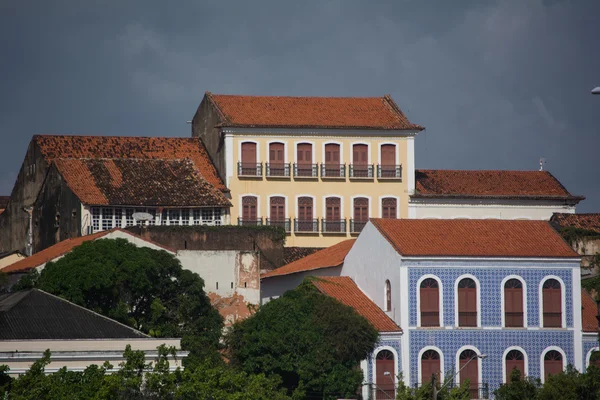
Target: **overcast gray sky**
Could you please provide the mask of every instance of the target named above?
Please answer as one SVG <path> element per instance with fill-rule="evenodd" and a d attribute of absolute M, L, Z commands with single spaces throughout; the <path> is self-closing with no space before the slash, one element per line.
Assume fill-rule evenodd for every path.
<path fill-rule="evenodd" d="M 547 159 L 546 167 L 573 193 L 588 196 L 578 208 L 578 212 L 600 212 L 600 96 L 592 96 L 589 91 L 600 83 L 600 0 L 517 0 L 475 1 L 460 0 L 298 1 L 162 1 L 0 0 L 0 194 L 9 195 L 32 134 L 47 133 L 146 136 L 190 136 L 190 121 L 205 92 L 260 95 L 375 96 L 390 93 L 411 120 L 427 127 L 415 141 L 417 168 L 537 170 L 540 156 Z"/>

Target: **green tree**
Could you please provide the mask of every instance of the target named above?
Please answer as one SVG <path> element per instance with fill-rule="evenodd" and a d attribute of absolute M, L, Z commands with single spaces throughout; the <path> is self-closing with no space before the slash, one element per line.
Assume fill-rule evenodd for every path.
<path fill-rule="evenodd" d="M 136 246 L 123 239 L 103 239 L 84 243 L 56 262 L 48 262 L 39 277 L 29 276 L 20 287 L 33 286 L 61 297 L 147 333 L 155 337 L 183 337 L 182 344 L 190 344 L 196 357 L 202 357 L 209 354 L 213 356 L 220 340 L 223 323 L 221 316 L 212 306 L 204 290 L 204 282 L 198 275 L 182 268 L 180 262 L 172 255 L 166 252 Z"/>
<path fill-rule="evenodd" d="M 342 304 L 336 300 L 321 293 L 307 280 L 296 289 L 287 292 L 281 297 L 266 304 L 253 316 L 234 325 L 226 338 L 226 345 L 232 365 L 249 374 L 263 373 L 269 376 L 278 375 L 282 380 L 283 385 L 292 395 L 320 398 L 355 397 L 363 378 L 359 365 L 373 350 L 378 338 L 378 332 L 370 323 L 351 308 Z"/>
<path fill-rule="evenodd" d="M 522 377 L 520 372 L 518 369 L 514 368 L 512 372 L 508 383 L 500 386 L 494 393 L 497 400 L 512 400 L 531 399 L 535 399 L 541 385 L 539 379 L 535 379 L 528 377 Z"/>
<path fill-rule="evenodd" d="M 581 374 L 569 364 L 566 369 L 560 373 L 553 375 L 549 375 L 538 394 L 538 400 L 575 400 L 579 399 L 579 388 L 581 385 Z"/>

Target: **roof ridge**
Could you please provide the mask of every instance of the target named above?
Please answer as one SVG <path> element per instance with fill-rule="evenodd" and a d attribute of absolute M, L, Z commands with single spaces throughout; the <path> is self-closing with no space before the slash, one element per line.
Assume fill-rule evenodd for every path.
<path fill-rule="evenodd" d="M 58 137 L 81 138 L 96 138 L 100 137 L 105 138 L 124 138 L 129 139 L 133 138 L 146 139 L 174 139 L 197 140 L 201 139 L 197 137 L 190 137 L 168 136 L 135 136 L 113 135 L 107 135 L 95 134 L 91 135 L 81 134 L 33 134 L 32 139 L 48 137 Z"/>
<path fill-rule="evenodd" d="M 220 121 L 219 125 L 223 123 L 231 123 L 231 122 L 221 108 L 214 97 L 214 96 L 210 91 L 206 91 L 205 94 L 206 97 L 213 106 L 214 109 L 216 110 L 219 117 Z"/>
<path fill-rule="evenodd" d="M 390 95 L 376 96 L 296 96 L 274 95 L 257 95 L 235 94 L 214 94 L 210 92 L 205 92 L 208 93 L 214 98 L 214 96 L 244 97 L 260 98 L 265 99 L 269 98 L 284 99 L 310 99 L 314 98 L 321 99 L 382 99 Z"/>
<path fill-rule="evenodd" d="M 6 294 L 5 298 L 0 300 L 0 313 L 8 312 L 9 311 L 17 305 L 21 303 L 24 299 L 28 297 L 34 289 L 28 289 L 28 290 L 13 292 L 6 293 Z M 7 307 L 6 308 L 2 308 L 2 302 L 12 297 L 13 296 L 17 297 L 17 301 L 11 304 Z M 21 295 L 20 298 L 16 296 Z"/>

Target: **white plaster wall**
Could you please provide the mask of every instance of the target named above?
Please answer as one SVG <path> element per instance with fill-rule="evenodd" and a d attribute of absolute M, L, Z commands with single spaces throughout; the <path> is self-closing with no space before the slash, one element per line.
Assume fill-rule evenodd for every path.
<path fill-rule="evenodd" d="M 386 313 L 401 327 L 401 311 L 405 305 L 401 302 L 408 299 L 408 293 L 403 293 L 401 278 L 401 259 L 398 253 L 380 233 L 370 221 L 364 228 L 346 257 L 342 268 L 341 275 L 351 277 L 360 289 L 378 306 L 383 310 L 385 309 L 385 281 L 390 279 L 392 296 L 392 310 Z"/>
<path fill-rule="evenodd" d="M 237 280 L 236 271 L 236 260 L 238 252 L 234 250 L 222 251 L 186 250 L 178 250 L 177 257 L 181 263 L 183 268 L 196 273 L 205 281 L 205 292 L 210 292 L 215 293 L 222 297 L 229 297 L 233 296 L 236 290 L 236 284 Z"/>
<path fill-rule="evenodd" d="M 516 202 L 512 202 L 505 204 L 491 204 L 482 202 L 478 204 L 471 204 L 460 202 L 449 203 L 443 204 L 437 201 L 432 201 L 428 204 L 419 199 L 419 203 L 409 202 L 409 214 L 410 218 L 418 218 L 423 219 L 427 218 L 448 219 L 460 218 L 483 219 L 518 219 L 541 220 L 549 220 L 553 213 L 575 213 L 575 206 L 570 206 L 557 204 L 553 205 L 540 203 L 534 204 L 531 202 L 528 204 Z"/>
<path fill-rule="evenodd" d="M 120 230 L 116 230 L 105 235 L 95 240 L 102 239 L 115 239 L 120 238 L 125 239 L 129 242 L 139 247 L 145 247 L 156 250 L 163 250 L 168 252 L 171 254 L 175 254 L 173 251 L 167 250 L 165 248 L 145 240 L 140 237 L 132 235 Z"/>
<path fill-rule="evenodd" d="M 286 291 L 291 290 L 299 286 L 306 277 L 311 276 L 339 276 L 342 269 L 341 267 L 333 267 L 329 268 L 326 268 L 286 275 L 272 277 L 261 280 L 261 304 L 266 304 L 269 300 L 277 298 L 284 294 Z"/>

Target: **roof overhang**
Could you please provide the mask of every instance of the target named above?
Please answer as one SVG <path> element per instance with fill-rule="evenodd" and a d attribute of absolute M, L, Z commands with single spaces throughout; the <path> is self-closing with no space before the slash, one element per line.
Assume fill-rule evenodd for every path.
<path fill-rule="evenodd" d="M 553 264 L 576 263 L 578 267 L 582 257 L 523 257 L 491 256 L 485 257 L 465 256 L 423 255 L 425 256 L 405 255 L 400 255 L 402 261 L 410 261 L 421 262 L 425 261 L 436 262 L 476 262 L 487 263 L 491 262 L 524 263 L 542 263 L 546 265 Z M 514 268 L 519 268 L 517 264 Z"/>
<path fill-rule="evenodd" d="M 221 134 L 228 135 L 233 135 L 256 134 L 268 136 L 269 135 L 279 135 L 302 136 L 306 135 L 313 136 L 330 136 L 375 137 L 415 137 L 421 130 L 390 130 L 380 129 L 358 128 L 330 128 L 308 127 L 235 127 L 219 126 L 221 130 Z"/>

